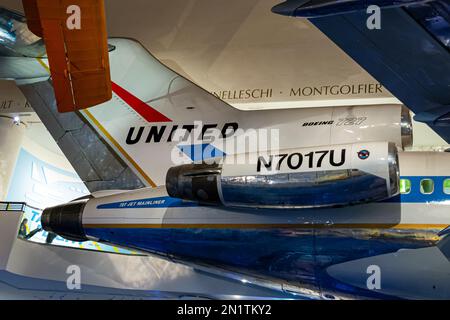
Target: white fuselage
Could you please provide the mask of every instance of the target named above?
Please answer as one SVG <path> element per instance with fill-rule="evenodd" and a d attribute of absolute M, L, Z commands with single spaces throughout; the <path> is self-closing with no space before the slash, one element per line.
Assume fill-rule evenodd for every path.
<path fill-rule="evenodd" d="M 441 230 L 450 224 L 450 215 L 448 209 L 450 202 L 450 194 L 445 198 L 442 187 L 435 181 L 434 193 L 420 196 L 420 185 L 415 185 L 411 181 L 411 191 L 407 194 L 401 194 L 398 201 L 388 201 L 333 208 L 290 210 L 233 209 L 217 206 L 209 206 L 193 205 L 189 202 L 183 202 L 187 205 L 171 205 L 170 200 L 164 187 L 143 189 L 90 200 L 84 209 L 83 224 L 88 227 L 101 226 L 112 226 L 123 227 L 127 225 L 138 225 L 153 228 L 185 228 L 189 227 L 218 228 L 342 228 L 431 229 Z M 426 153 L 404 152 L 399 154 L 400 174 L 402 178 L 433 179 L 437 178 L 450 177 L 450 154 L 444 153 Z M 99 209 L 99 205 L 117 204 L 117 207 Z"/>

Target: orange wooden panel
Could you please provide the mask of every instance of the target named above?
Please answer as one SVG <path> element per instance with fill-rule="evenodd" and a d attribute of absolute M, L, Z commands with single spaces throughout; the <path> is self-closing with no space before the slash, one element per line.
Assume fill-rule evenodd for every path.
<path fill-rule="evenodd" d="M 42 26 L 40 20 L 38 8 L 37 4 L 37 0 L 22 0 L 25 16 L 26 14 L 27 21 L 27 25 L 30 31 L 32 32 L 39 37 L 43 38 Z"/>
<path fill-rule="evenodd" d="M 81 30 L 70 30 L 66 28 L 65 33 L 67 52 L 69 59 L 72 78 L 72 83 L 74 92 L 80 92 L 84 94 L 75 94 L 75 100 L 77 107 L 86 107 L 94 105 L 110 100 L 112 96 L 107 38 L 106 21 L 104 4 L 104 0 L 78 0 L 76 4 L 80 6 L 82 14 L 81 25 Z M 71 0 L 62 0 L 65 6 L 75 3 Z"/>
<path fill-rule="evenodd" d="M 59 112 L 73 111 L 90 107 L 110 100 L 112 96 L 109 61 L 104 0 L 23 0 L 26 1 L 35 2 L 43 32 L 43 36 L 47 49 L 47 53 Z M 67 27 L 67 19 L 71 16 L 67 12 L 67 7 L 77 5 L 81 10 L 81 28 L 72 30 Z M 31 2 L 28 7 L 33 7 Z"/>
<path fill-rule="evenodd" d="M 59 112 L 66 112 L 73 111 L 77 109 L 74 102 L 74 98 L 68 70 L 68 66 L 64 42 L 63 29 L 59 20 L 42 20 L 42 24 L 47 53 L 56 100 Z"/>

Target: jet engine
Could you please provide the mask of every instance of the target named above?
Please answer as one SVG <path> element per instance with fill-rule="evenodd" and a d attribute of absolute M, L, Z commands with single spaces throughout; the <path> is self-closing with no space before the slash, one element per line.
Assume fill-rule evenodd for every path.
<path fill-rule="evenodd" d="M 380 201 L 399 194 L 399 170 L 397 149 L 393 143 L 383 142 L 325 146 L 313 148 L 283 150 L 274 153 L 244 154 L 223 158 L 220 162 L 182 165 L 170 168 L 166 177 L 166 186 L 169 196 L 209 204 L 236 207 L 275 208 L 302 208 L 339 206 Z"/>
<path fill-rule="evenodd" d="M 76 241 L 80 241 L 80 242 L 88 240 L 85 234 L 82 222 L 82 216 L 84 208 L 89 198 L 76 200 L 67 204 L 63 204 L 45 209 L 41 217 L 41 223 L 45 231 L 55 233 L 63 237 L 68 240 Z"/>

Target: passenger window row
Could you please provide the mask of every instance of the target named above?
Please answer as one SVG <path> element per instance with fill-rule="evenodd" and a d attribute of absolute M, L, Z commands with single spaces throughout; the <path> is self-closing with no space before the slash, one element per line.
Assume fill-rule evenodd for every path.
<path fill-rule="evenodd" d="M 420 181 L 420 192 L 423 194 L 432 194 L 434 191 L 435 186 L 434 185 L 434 180 L 429 178 L 425 178 Z M 401 179 L 400 182 L 400 193 L 403 194 L 409 194 L 411 191 L 411 181 L 408 179 Z M 443 182 L 443 192 L 450 195 L 450 179 L 445 179 Z"/>

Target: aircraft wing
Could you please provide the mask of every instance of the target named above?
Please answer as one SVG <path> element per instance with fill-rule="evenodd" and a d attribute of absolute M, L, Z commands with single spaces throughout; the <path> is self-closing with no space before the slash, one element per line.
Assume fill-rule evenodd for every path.
<path fill-rule="evenodd" d="M 157 298 L 176 299 L 196 298 L 211 299 L 227 299 L 239 296 L 243 299 L 258 298 L 268 299 L 277 298 L 293 298 L 287 293 L 261 287 L 250 287 L 244 283 L 162 258 L 140 254 L 120 254 L 102 251 L 87 250 L 65 246 L 44 244 L 32 239 L 27 239 L 19 236 L 26 205 L 22 203 L 3 203 L 0 206 L 0 291 L 2 299 L 58 300 L 105 299 L 153 299 Z M 68 272 L 74 275 L 77 271 L 81 276 L 80 287 L 74 290 L 67 286 Z M 139 271 L 128 277 L 130 268 Z M 73 269 L 74 264 L 79 268 Z"/>
<path fill-rule="evenodd" d="M 450 142 L 450 59 L 450 0 L 424 1 L 390 1 L 386 0 L 364 1 L 317 1 L 289 0 L 272 8 L 273 12 L 284 15 L 308 18 L 311 22 L 365 69 L 416 114 L 414 119 L 426 123 L 446 141 Z M 370 3 L 380 7 L 380 29 L 368 29 L 367 21 L 371 14 L 366 11 Z"/>
<path fill-rule="evenodd" d="M 423 248 L 413 249 L 403 249 L 395 252 L 383 254 L 345 262 L 333 265 L 327 268 L 327 273 L 333 278 L 346 284 L 361 288 L 367 288 L 369 270 L 375 267 L 382 276 L 379 288 L 376 288 L 377 292 L 393 296 L 397 296 L 412 299 L 446 299 L 450 290 L 450 237 L 447 235 L 440 240 L 437 245 Z"/>

